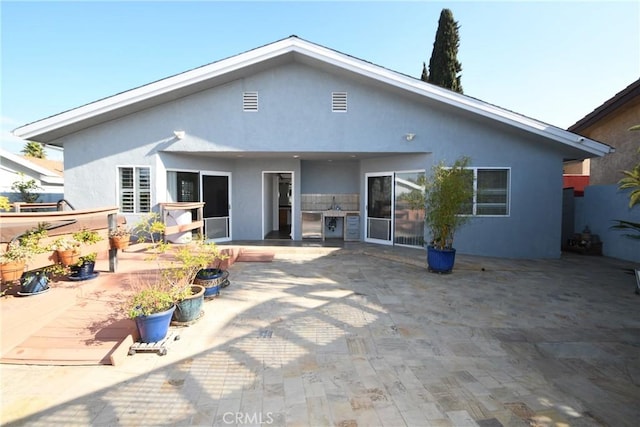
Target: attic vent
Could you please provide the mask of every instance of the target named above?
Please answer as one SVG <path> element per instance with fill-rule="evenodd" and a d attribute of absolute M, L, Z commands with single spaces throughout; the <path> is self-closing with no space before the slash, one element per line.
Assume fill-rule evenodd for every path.
<path fill-rule="evenodd" d="M 347 92 L 332 92 L 332 112 L 347 112 Z"/>
<path fill-rule="evenodd" d="M 243 111 L 258 111 L 258 91 L 252 91 L 250 92 L 243 92 Z"/>

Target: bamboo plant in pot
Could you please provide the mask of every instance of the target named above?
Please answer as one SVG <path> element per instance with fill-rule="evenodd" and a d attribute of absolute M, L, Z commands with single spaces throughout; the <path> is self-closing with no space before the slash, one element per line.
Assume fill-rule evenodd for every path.
<path fill-rule="evenodd" d="M 466 207 L 471 205 L 473 194 L 473 175 L 471 171 L 465 168 L 471 163 L 469 157 L 461 157 L 449 168 L 442 162 L 434 166 L 431 176 L 427 181 L 425 191 L 425 223 L 431 237 L 431 242 L 427 247 L 427 259 L 429 271 L 440 273 L 448 273 L 452 271 L 455 262 L 454 233 L 467 222 L 469 216 L 464 215 Z"/>

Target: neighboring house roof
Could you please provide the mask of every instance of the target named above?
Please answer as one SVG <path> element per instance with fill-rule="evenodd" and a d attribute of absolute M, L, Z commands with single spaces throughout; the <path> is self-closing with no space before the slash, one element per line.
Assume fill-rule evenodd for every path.
<path fill-rule="evenodd" d="M 64 184 L 63 173 L 63 164 L 59 161 L 22 156 L 14 154 L 0 148 L 0 159 L 3 164 L 7 161 L 13 162 L 13 163 L 33 172 L 31 176 L 38 179 L 42 182 L 48 184 Z"/>
<path fill-rule="evenodd" d="M 21 156 L 26 160 L 30 162 L 40 166 L 46 169 L 55 175 L 62 177 L 64 176 L 64 169 L 62 161 L 47 159 L 43 159 L 26 156 Z"/>
<path fill-rule="evenodd" d="M 456 107 L 555 141 L 584 153 L 585 157 L 606 155 L 612 148 L 599 142 L 498 107 L 471 97 L 448 90 L 310 42 L 293 35 L 285 39 L 167 78 L 25 125 L 14 130 L 14 135 L 26 139 L 56 145 L 56 140 L 68 134 L 166 102 L 180 98 L 242 77 L 249 74 L 293 59 L 321 68 L 325 68 L 335 71 L 341 70 L 383 83 L 410 93 Z"/>
<path fill-rule="evenodd" d="M 598 122 L 614 112 L 640 97 L 640 78 L 621 91 L 598 107 L 593 111 L 568 128 L 569 131 L 577 133 L 582 132 L 587 129 L 592 125 Z"/>

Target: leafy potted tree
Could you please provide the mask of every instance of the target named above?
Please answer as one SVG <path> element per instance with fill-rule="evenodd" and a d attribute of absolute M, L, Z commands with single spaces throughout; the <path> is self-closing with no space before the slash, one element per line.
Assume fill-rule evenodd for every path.
<path fill-rule="evenodd" d="M 193 283 L 196 274 L 209 260 L 198 250 L 190 246 L 185 246 L 173 252 L 170 245 L 160 242 L 156 237 L 164 231 L 164 225 L 159 219 L 158 214 L 150 214 L 139 221 L 134 228 L 139 241 L 151 241 L 148 260 L 155 262 L 156 266 L 153 273 L 144 277 L 145 285 L 138 287 L 128 304 L 128 315 L 135 320 L 141 341 L 146 343 L 161 341 L 167 334 L 171 319 L 180 323 L 188 323 L 197 320 L 202 313 L 202 306 L 204 291 L 204 287 Z M 148 333 L 151 327 L 153 334 Z"/>
<path fill-rule="evenodd" d="M 455 260 L 455 250 L 453 246 L 454 234 L 470 217 L 464 215 L 466 206 L 470 206 L 473 195 L 473 174 L 466 168 L 471 160 L 467 157 L 461 157 L 450 167 L 446 167 L 442 161 L 433 168 L 431 176 L 427 181 L 425 191 L 425 223 L 431 237 L 431 242 L 427 247 L 427 259 L 429 272 L 448 273 L 452 271 Z"/>
<path fill-rule="evenodd" d="M 176 305 L 176 309 L 173 314 L 173 320 L 180 323 L 187 323 L 192 322 L 198 319 L 202 313 L 202 306 L 204 299 L 205 287 L 194 283 L 197 272 L 208 265 L 208 258 L 205 253 L 190 245 L 182 247 L 175 254 L 175 260 L 169 267 L 162 270 L 162 274 L 163 280 L 167 282 L 173 291 Z M 197 243 L 199 247 L 203 243 Z"/>

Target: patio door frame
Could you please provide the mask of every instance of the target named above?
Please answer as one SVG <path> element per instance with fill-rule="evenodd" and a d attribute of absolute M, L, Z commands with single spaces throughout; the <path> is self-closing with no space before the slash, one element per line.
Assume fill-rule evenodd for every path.
<path fill-rule="evenodd" d="M 210 176 L 219 177 L 223 176 L 227 177 L 228 182 L 227 185 L 228 208 L 227 225 L 227 236 L 210 240 L 217 242 L 227 242 L 232 240 L 232 217 L 233 219 L 232 210 L 232 172 L 212 171 L 200 171 L 200 201 L 204 201 L 204 176 Z M 205 236 L 206 234 L 206 223 L 207 217 L 203 215 L 203 219 L 205 222 Z"/>
<path fill-rule="evenodd" d="M 420 173 L 427 173 L 421 169 L 415 170 L 405 170 L 378 172 L 371 172 L 365 173 L 365 204 L 364 208 L 365 218 L 365 228 L 364 232 L 365 242 L 387 245 L 396 245 L 414 248 L 422 248 L 422 246 L 408 245 L 396 243 L 396 192 L 397 178 L 399 174 Z M 390 205 L 389 232 L 389 240 L 386 240 L 370 237 L 370 220 L 375 219 L 379 220 L 380 218 L 369 218 L 369 178 L 373 177 L 389 177 L 391 181 L 390 198 L 391 196 Z"/>
<path fill-rule="evenodd" d="M 384 172 L 371 172 L 365 173 L 365 204 L 364 208 L 365 218 L 364 224 L 365 228 L 364 233 L 364 238 L 365 242 L 386 245 L 393 245 L 394 241 L 394 228 L 395 214 L 394 210 L 395 190 L 395 173 L 390 171 Z M 370 204 L 369 195 L 369 179 L 374 177 L 390 177 L 391 183 L 390 195 L 391 199 L 389 201 L 391 207 L 390 211 L 389 226 L 389 240 L 385 240 L 376 238 L 369 237 L 371 227 L 370 226 L 370 219 L 381 219 L 379 218 L 369 217 L 369 202 Z"/>
<path fill-rule="evenodd" d="M 290 237 L 293 241 L 297 228 L 296 214 L 294 215 L 296 204 L 296 200 L 295 196 L 296 192 L 295 177 L 295 171 L 291 170 L 262 170 L 262 181 L 261 192 L 262 198 L 261 209 L 262 219 L 261 217 L 262 229 L 262 240 L 266 240 L 267 228 L 265 222 L 269 216 L 272 216 L 272 222 L 277 218 L 277 212 L 279 207 L 277 201 L 277 188 L 272 188 L 273 192 L 267 195 L 267 188 L 268 188 L 266 180 L 272 179 L 273 175 L 286 174 L 291 174 L 291 226 Z M 266 210 L 270 205 L 273 211 L 268 215 Z M 270 203 L 266 202 L 269 197 Z"/>

